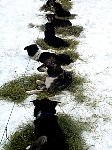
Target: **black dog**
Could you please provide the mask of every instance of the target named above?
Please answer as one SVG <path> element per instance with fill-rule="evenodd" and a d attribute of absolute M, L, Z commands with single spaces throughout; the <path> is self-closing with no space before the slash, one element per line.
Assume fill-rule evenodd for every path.
<path fill-rule="evenodd" d="M 45 25 L 45 29 L 44 33 L 45 37 L 44 39 L 45 43 L 46 43 L 50 46 L 54 47 L 54 48 L 69 47 L 69 44 L 62 39 L 56 36 L 55 35 L 55 31 L 54 24 L 51 22 L 47 22 Z"/>
<path fill-rule="evenodd" d="M 70 12 L 64 9 L 63 8 L 61 4 L 57 2 L 54 2 L 55 14 L 59 17 L 70 17 L 71 16 Z"/>
<path fill-rule="evenodd" d="M 45 79 L 45 81 L 36 80 L 38 81 L 35 83 L 39 84 L 37 85 L 37 89 L 29 91 L 26 91 L 27 94 L 36 94 L 41 91 L 47 90 L 48 92 L 53 93 L 57 91 L 63 90 L 64 89 L 70 85 L 72 81 L 72 74 L 62 69 L 61 65 L 59 63 L 55 58 L 51 57 L 50 58 L 45 61 L 47 62 L 43 62 L 45 63 L 36 69 L 41 72 L 46 70 L 44 69 L 47 68 L 47 75 Z"/>
<path fill-rule="evenodd" d="M 50 20 L 52 24 L 53 23 L 56 28 L 59 27 L 65 27 L 72 26 L 72 23 L 68 20 L 63 19 L 59 19 L 55 17 L 57 15 L 53 14 L 46 14 L 46 16 L 49 22 Z"/>
<path fill-rule="evenodd" d="M 28 55 L 34 60 L 39 61 L 44 64 L 45 61 L 51 57 L 55 58 L 60 64 L 61 65 L 68 65 L 74 61 L 69 57 L 71 56 L 64 54 L 58 54 L 58 55 L 54 53 L 46 52 L 41 52 L 37 46 L 36 44 L 32 44 L 32 45 L 27 46 L 23 49 L 26 50 L 27 50 Z"/>
<path fill-rule="evenodd" d="M 65 150 L 66 148 L 66 142 L 63 131 L 58 123 L 57 119 L 56 112 L 55 108 L 59 102 L 55 101 L 50 101 L 49 99 L 45 98 L 41 100 L 34 100 L 33 103 L 35 107 L 34 112 L 34 117 L 36 117 L 35 121 L 34 119 L 34 124 L 35 128 L 34 132 L 37 140 L 34 143 L 29 149 L 27 147 L 27 150 Z"/>
<path fill-rule="evenodd" d="M 55 1 L 57 0 L 49 0 L 47 1 L 45 6 L 48 8 L 54 8 L 55 12 L 55 14 L 59 17 L 70 17 L 71 16 L 70 12 L 64 9 L 63 9 L 62 5 L 58 2 Z"/>

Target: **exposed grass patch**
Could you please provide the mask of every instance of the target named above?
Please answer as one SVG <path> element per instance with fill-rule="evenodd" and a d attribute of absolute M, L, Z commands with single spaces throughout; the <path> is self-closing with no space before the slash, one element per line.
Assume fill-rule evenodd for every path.
<path fill-rule="evenodd" d="M 28 90 L 35 89 L 36 87 L 36 80 L 38 79 L 42 79 L 42 76 L 40 75 L 34 75 L 30 76 L 27 76 L 21 77 L 17 79 L 11 81 L 5 84 L 1 87 L 0 88 L 0 97 L 2 97 L 7 100 L 9 101 L 13 101 L 14 102 L 19 103 L 25 100 L 26 97 L 27 99 L 27 95 L 25 91 Z"/>
<path fill-rule="evenodd" d="M 77 100 L 79 102 L 84 102 L 84 101 L 86 97 L 84 94 L 83 84 L 87 81 L 82 77 L 77 75 L 73 75 L 73 79 L 72 82 L 68 88 L 67 86 L 67 91 L 68 89 L 71 93 L 72 94 L 75 96 L 75 100 Z"/>
<path fill-rule="evenodd" d="M 64 50 L 68 49 L 68 48 L 72 50 L 75 49 L 79 42 L 77 41 L 75 41 L 71 39 L 64 39 L 66 42 L 70 44 L 70 46 L 68 47 L 62 48 L 64 47 L 57 48 L 53 48 L 55 47 L 49 46 L 46 42 L 45 44 L 44 39 L 37 38 L 36 43 L 38 45 L 42 48 L 41 49 L 45 50 L 52 49 L 58 51 L 63 49 Z"/>
<path fill-rule="evenodd" d="M 58 120 L 60 125 L 63 130 L 67 141 L 67 146 L 68 144 L 67 150 L 85 150 L 87 147 L 85 142 L 81 135 L 84 130 L 86 130 L 86 132 L 89 128 L 89 124 L 86 122 L 73 121 L 69 115 L 59 115 Z"/>
<path fill-rule="evenodd" d="M 36 80 L 43 80 L 44 82 L 45 76 L 37 75 L 32 75 L 30 76 L 25 76 L 11 81 L 3 85 L 0 89 L 0 97 L 4 98 L 5 100 L 17 103 L 20 103 L 24 101 L 29 95 L 25 93 L 27 92 L 25 91 L 32 90 L 36 89 L 37 83 L 36 85 Z M 55 95 L 60 93 L 60 91 L 49 93 L 51 92 L 45 91 L 44 92 L 40 92 L 37 94 L 38 98 L 42 99 L 41 98 L 56 96 Z"/>
<path fill-rule="evenodd" d="M 37 78 L 39 80 L 44 80 L 45 78 L 45 76 L 37 75 L 32 75 L 30 76 L 26 76 L 13 80 L 8 83 L 4 84 L 0 89 L 0 97 L 2 97 L 7 100 L 10 101 L 17 103 L 20 103 L 24 101 L 28 96 L 26 93 L 26 90 L 31 90 L 36 89 L 36 82 Z M 81 102 L 83 98 L 84 101 L 83 91 L 83 87 L 84 79 L 78 76 L 75 76 L 75 78 L 73 74 L 73 80 L 69 87 L 67 88 L 65 88 L 71 92 L 71 93 L 75 94 L 75 96 L 80 100 Z M 38 98 L 50 97 L 55 96 L 55 95 L 60 93 L 62 91 L 57 91 L 50 93 L 52 92 L 45 91 L 44 92 L 40 92 L 36 95 L 38 95 Z"/>
<path fill-rule="evenodd" d="M 55 29 L 55 33 L 57 34 L 61 34 L 63 37 L 66 36 L 72 36 L 72 35 L 76 37 L 79 37 L 81 32 L 83 31 L 83 27 L 81 26 L 70 26 L 66 27 L 59 27 Z M 44 27 L 45 28 L 43 24 L 41 27 L 40 25 L 40 30 L 44 31 Z M 33 25 L 31 24 L 31 26 L 35 26 Z"/>
<path fill-rule="evenodd" d="M 61 27 L 56 29 L 56 33 L 58 34 L 62 34 L 64 36 L 71 36 L 72 35 L 76 37 L 79 37 L 80 33 L 83 31 L 83 27 L 81 26 L 71 26 L 69 27 L 64 27 L 66 28 Z"/>
<path fill-rule="evenodd" d="M 74 122 L 71 118 L 70 116 L 66 115 L 59 115 L 58 118 L 59 123 L 63 130 L 66 138 L 67 144 L 68 145 L 66 150 L 85 150 L 86 145 L 84 140 L 81 136 L 83 130 L 87 130 L 88 126 L 87 123 L 78 122 Z M 34 127 L 32 123 L 29 123 L 26 125 L 23 124 L 23 125 L 19 127 L 15 133 L 11 135 L 10 140 L 7 144 L 4 145 L 4 150 L 23 150 L 35 140 L 35 136 L 33 132 L 34 131 Z"/>
<path fill-rule="evenodd" d="M 61 2 L 64 9 L 69 10 L 72 8 L 72 4 L 71 0 L 60 0 L 60 2 Z"/>
<path fill-rule="evenodd" d="M 23 124 L 20 126 L 18 128 L 15 133 L 11 135 L 9 139 L 11 140 L 7 142 L 4 146 L 4 150 L 25 150 L 25 148 L 29 145 L 35 140 L 35 136 L 33 132 L 34 132 L 34 128 L 33 123 L 29 123 L 27 124 Z"/>

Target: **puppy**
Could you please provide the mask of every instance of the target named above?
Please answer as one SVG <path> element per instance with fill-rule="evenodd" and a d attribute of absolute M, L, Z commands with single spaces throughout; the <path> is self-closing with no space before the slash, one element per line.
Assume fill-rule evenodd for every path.
<path fill-rule="evenodd" d="M 58 19 L 54 17 L 57 15 L 53 14 L 46 14 L 47 19 L 49 22 L 50 20 L 52 24 L 53 23 L 56 28 L 59 27 L 65 27 L 72 26 L 72 23 L 68 20 L 62 19 Z"/>
<path fill-rule="evenodd" d="M 34 133 L 36 137 L 36 142 L 35 142 L 29 147 L 33 149 L 29 149 L 31 150 L 65 150 L 66 148 L 66 142 L 63 131 L 58 123 L 56 114 L 56 110 L 55 108 L 59 102 L 55 101 L 50 101 L 49 99 L 45 98 L 44 99 L 38 100 L 34 100 L 33 103 L 35 107 L 34 110 L 34 116 L 36 119 L 34 121 L 34 127 L 35 125 Z M 27 150 L 29 150 L 28 148 Z"/>
<path fill-rule="evenodd" d="M 66 42 L 62 39 L 56 36 L 55 35 L 55 31 L 54 24 L 50 21 L 46 23 L 45 26 L 44 36 L 46 36 L 44 38 L 44 42 L 48 44 L 50 46 L 55 47 L 53 48 L 58 48 L 69 47 L 70 44 Z"/>
<path fill-rule="evenodd" d="M 47 69 L 47 75 L 44 82 L 40 82 L 40 84 L 41 85 L 37 86 L 37 89 L 29 91 L 26 91 L 27 94 L 37 94 L 39 92 L 46 90 L 51 93 L 55 93 L 54 92 L 62 90 L 69 86 L 72 81 L 72 77 L 71 73 L 68 72 L 62 69 L 61 65 L 59 63 L 55 58 L 51 57 L 50 58 L 45 61 L 47 62 L 43 62 L 45 63 L 36 69 L 38 69 L 38 71 L 42 72 L 46 67 Z"/>
<path fill-rule="evenodd" d="M 51 57 L 55 58 L 60 64 L 61 65 L 68 65 L 74 61 L 69 57 L 71 56 L 64 54 L 58 54 L 58 55 L 54 53 L 46 52 L 41 52 L 37 46 L 36 44 L 32 44 L 32 45 L 27 46 L 23 49 L 26 50 L 27 50 L 28 56 L 30 56 L 30 58 L 34 60 L 39 61 L 44 64 L 45 61 Z"/>

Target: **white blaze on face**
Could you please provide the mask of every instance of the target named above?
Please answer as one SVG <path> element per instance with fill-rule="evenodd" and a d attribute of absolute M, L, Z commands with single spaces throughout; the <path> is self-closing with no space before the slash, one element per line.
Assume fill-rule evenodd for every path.
<path fill-rule="evenodd" d="M 47 90 L 49 88 L 52 83 L 53 83 L 56 78 L 57 77 L 46 77 L 45 83 Z"/>

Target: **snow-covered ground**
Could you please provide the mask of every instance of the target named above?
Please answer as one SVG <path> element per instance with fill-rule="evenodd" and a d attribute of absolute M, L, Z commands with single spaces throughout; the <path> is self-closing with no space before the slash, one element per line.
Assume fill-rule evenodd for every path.
<path fill-rule="evenodd" d="M 91 98 L 87 101 L 86 101 L 81 104 L 78 104 L 77 101 L 72 102 L 73 97 L 67 93 L 63 93 L 60 97 L 61 103 L 62 101 L 61 108 L 57 107 L 57 111 L 63 111 L 70 114 L 74 116 L 75 119 L 89 122 L 92 127 L 91 132 L 83 132 L 82 135 L 85 139 L 88 145 L 90 150 L 112 150 L 112 112 L 111 92 L 112 88 L 112 54 L 111 50 L 112 44 L 111 38 L 112 39 L 112 0 L 93 0 L 95 1 L 88 0 L 73 0 L 73 8 L 71 12 L 79 15 L 73 20 L 71 20 L 74 25 L 80 25 L 84 27 L 84 30 L 79 38 L 80 42 L 77 48 L 77 50 L 84 61 L 78 61 L 72 65 L 73 69 L 78 73 L 87 78 L 89 82 L 85 86 L 85 95 Z M 21 75 L 34 73 L 39 64 L 36 62 L 28 58 L 26 51 L 23 50 L 26 45 L 32 44 L 37 37 L 43 37 L 43 32 L 41 32 L 36 28 L 29 28 L 27 24 L 31 23 L 40 25 L 45 23 L 46 21 L 44 12 L 40 12 L 39 8 L 46 2 L 43 0 L 0 0 L 0 41 L 1 45 L 0 56 L 0 86 L 9 81 L 16 78 Z M 32 96 L 27 99 L 23 105 L 17 106 L 12 103 L 8 103 L 0 100 L 0 137 L 2 138 L 3 133 L 8 120 L 12 109 L 13 109 L 13 113 L 11 114 L 11 118 L 8 124 L 8 135 L 15 130 L 18 125 L 31 119 L 33 114 L 33 107 L 29 100 L 35 96 Z"/>

